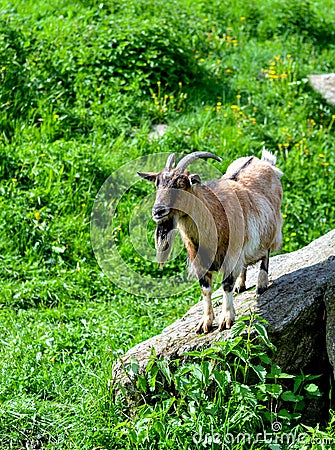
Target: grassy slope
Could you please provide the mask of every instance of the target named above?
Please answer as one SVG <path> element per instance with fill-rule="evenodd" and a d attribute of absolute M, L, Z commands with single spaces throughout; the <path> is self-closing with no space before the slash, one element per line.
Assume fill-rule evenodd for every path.
<path fill-rule="evenodd" d="M 91 448 L 108 444 L 113 426 L 120 420 L 117 408 L 113 405 L 108 384 L 112 362 L 120 352 L 157 332 L 184 312 L 199 297 L 196 288 L 181 298 L 151 300 L 125 294 L 103 276 L 94 258 L 89 238 L 89 220 L 94 197 L 109 174 L 125 162 L 143 154 L 165 151 L 211 150 L 224 157 L 224 167 L 237 156 L 252 152 L 259 155 L 263 145 L 277 153 L 279 166 L 284 170 L 284 252 L 300 247 L 334 227 L 335 188 L 331 172 L 335 162 L 334 109 L 324 103 L 311 89 L 306 81 L 307 74 L 334 71 L 335 49 L 333 32 L 335 13 L 327 1 L 317 2 L 320 11 L 304 2 L 229 2 L 158 2 L 70 2 L 2 1 L 0 20 L 2 62 L 1 66 L 0 203 L 1 326 L 0 441 L 4 448 L 18 448 L 28 442 L 50 442 L 50 448 Z M 168 134 L 158 142 L 148 140 L 149 125 L 163 121 L 171 125 Z M 136 201 L 136 195 L 125 200 L 120 213 L 124 221 L 119 231 L 119 241 L 125 240 L 127 216 Z M 151 190 L 142 183 L 139 193 L 143 195 Z M 124 252 L 132 254 L 131 248 L 124 244 Z M 152 264 L 146 270 L 156 270 Z"/>

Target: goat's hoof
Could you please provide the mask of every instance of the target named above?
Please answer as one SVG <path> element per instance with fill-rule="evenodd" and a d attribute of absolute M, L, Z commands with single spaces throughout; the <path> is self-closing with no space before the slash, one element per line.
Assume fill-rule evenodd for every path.
<path fill-rule="evenodd" d="M 219 320 L 219 331 L 223 331 L 226 329 L 230 329 L 234 322 L 235 319 L 236 318 L 225 315 L 222 314 Z"/>
<path fill-rule="evenodd" d="M 267 289 L 267 286 L 260 286 L 256 288 L 256 294 L 259 295 L 263 294 Z"/>
<path fill-rule="evenodd" d="M 239 294 L 246 291 L 246 286 L 244 285 L 240 285 L 242 286 L 235 286 L 234 291 L 235 293 Z"/>
<path fill-rule="evenodd" d="M 210 332 L 212 328 L 213 318 L 210 316 L 203 316 L 198 325 L 196 331 L 197 334 L 201 334 L 202 332 L 205 334 L 209 333 Z"/>

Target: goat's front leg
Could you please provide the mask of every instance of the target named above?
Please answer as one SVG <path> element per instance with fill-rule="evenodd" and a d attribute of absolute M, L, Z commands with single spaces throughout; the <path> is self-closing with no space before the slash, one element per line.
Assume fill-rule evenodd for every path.
<path fill-rule="evenodd" d="M 214 318 L 214 314 L 211 297 L 212 293 L 212 273 L 207 273 L 199 279 L 202 295 L 203 304 L 204 308 L 204 312 L 203 316 L 198 325 L 197 330 L 197 334 L 202 332 L 207 333 L 211 330 Z"/>
<path fill-rule="evenodd" d="M 229 329 L 233 323 L 235 319 L 235 312 L 233 302 L 233 294 L 234 286 L 237 275 L 231 273 L 224 279 L 222 284 L 224 292 L 223 299 L 222 307 L 222 311 L 219 318 L 219 330 L 221 331 L 225 329 L 225 328 Z"/>

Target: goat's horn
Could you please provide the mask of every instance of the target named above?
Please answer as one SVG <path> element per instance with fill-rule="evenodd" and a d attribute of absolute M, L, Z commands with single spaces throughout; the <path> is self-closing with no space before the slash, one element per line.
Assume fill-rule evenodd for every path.
<path fill-rule="evenodd" d="M 171 154 L 170 154 L 168 158 L 166 163 L 166 167 L 164 167 L 168 170 L 171 170 L 174 165 L 175 159 L 175 154 L 173 153 Z"/>
<path fill-rule="evenodd" d="M 212 158 L 220 162 L 222 161 L 221 158 L 209 152 L 198 151 L 187 155 L 181 159 L 177 165 L 177 169 L 183 170 L 190 164 L 194 161 L 200 158 Z"/>

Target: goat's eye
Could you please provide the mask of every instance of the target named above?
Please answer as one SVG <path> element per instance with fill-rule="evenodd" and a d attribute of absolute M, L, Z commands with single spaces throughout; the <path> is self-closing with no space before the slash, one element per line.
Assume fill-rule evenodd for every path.
<path fill-rule="evenodd" d="M 184 178 L 180 177 L 176 179 L 175 180 L 173 184 L 173 187 L 178 189 L 182 189 L 186 187 L 185 181 Z"/>

